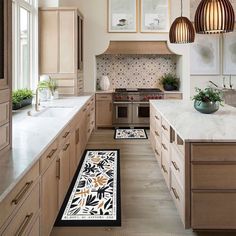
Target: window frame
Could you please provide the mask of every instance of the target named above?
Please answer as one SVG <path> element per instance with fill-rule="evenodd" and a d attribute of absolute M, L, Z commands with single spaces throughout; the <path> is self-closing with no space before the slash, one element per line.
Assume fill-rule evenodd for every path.
<path fill-rule="evenodd" d="M 27 84 L 27 88 L 30 89 L 35 90 L 38 80 L 38 0 L 30 0 L 29 3 L 24 0 L 12 0 L 12 12 L 13 30 L 12 34 L 13 42 L 13 81 L 12 86 L 13 84 L 13 90 L 24 88 L 21 86 L 23 79 L 19 76 L 21 76 L 21 54 L 20 25 L 20 9 L 22 8 L 28 11 L 29 13 L 29 58 L 30 56 L 29 63 L 29 67 L 30 78 Z"/>

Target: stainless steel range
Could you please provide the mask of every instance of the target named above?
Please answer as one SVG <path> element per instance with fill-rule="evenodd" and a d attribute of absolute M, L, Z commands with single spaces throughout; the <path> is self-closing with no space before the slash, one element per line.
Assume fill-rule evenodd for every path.
<path fill-rule="evenodd" d="M 121 126 L 138 127 L 149 127 L 150 110 L 149 99 L 164 99 L 164 93 L 159 89 L 128 89 L 122 88 L 120 89 L 116 89 L 113 95 L 113 125 L 117 127 Z"/>

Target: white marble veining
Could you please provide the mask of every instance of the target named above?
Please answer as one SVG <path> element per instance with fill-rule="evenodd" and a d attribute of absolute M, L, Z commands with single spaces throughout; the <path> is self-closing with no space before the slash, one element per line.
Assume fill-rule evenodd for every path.
<path fill-rule="evenodd" d="M 236 142 L 236 108 L 226 105 L 220 108 L 216 113 L 212 114 L 203 114 L 199 112 L 194 109 L 192 101 L 168 100 L 152 100 L 151 103 L 168 122 L 172 127 L 185 142 Z"/>
<path fill-rule="evenodd" d="M 83 106 L 86 102 L 90 99 L 91 95 L 69 98 L 64 98 L 41 104 L 42 106 L 59 107 L 69 107 L 72 109 L 66 115 L 58 117 L 39 117 L 41 116 L 33 117 L 27 116 L 27 111 L 22 111 L 14 113 L 13 118 L 13 145 L 12 150 L 8 152 L 3 156 L 0 157 L 0 203 L 4 198 L 14 187 L 25 173 L 37 162 L 39 158 L 53 142 L 57 136 L 70 121 L 73 117 Z"/>

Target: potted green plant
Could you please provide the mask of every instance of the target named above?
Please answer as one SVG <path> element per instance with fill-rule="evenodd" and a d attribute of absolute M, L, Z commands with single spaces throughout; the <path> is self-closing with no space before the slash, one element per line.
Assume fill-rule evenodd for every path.
<path fill-rule="evenodd" d="M 219 106 L 222 105 L 223 99 L 223 97 L 222 92 L 216 89 L 209 87 L 208 87 L 204 89 L 196 88 L 196 90 L 197 94 L 193 97 L 194 103 L 194 108 L 198 111 L 205 114 L 211 114 L 219 110 Z"/>
<path fill-rule="evenodd" d="M 38 87 L 40 90 L 47 89 L 50 91 L 52 97 L 53 97 L 58 86 L 57 87 L 56 81 L 51 78 L 49 78 L 49 80 L 40 81 L 38 85 Z"/>
<path fill-rule="evenodd" d="M 179 88 L 180 81 L 178 77 L 177 79 L 177 76 L 173 74 L 169 73 L 161 77 L 160 83 L 163 87 L 165 91 L 169 91 L 178 90 Z"/>
<path fill-rule="evenodd" d="M 18 89 L 20 90 L 13 91 L 12 96 L 12 104 L 13 110 L 17 110 L 21 108 L 32 104 L 33 95 L 34 95 L 33 91 L 28 89 Z"/>

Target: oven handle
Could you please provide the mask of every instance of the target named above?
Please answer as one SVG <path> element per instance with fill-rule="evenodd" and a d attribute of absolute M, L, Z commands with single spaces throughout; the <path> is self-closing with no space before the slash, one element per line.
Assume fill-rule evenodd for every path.
<path fill-rule="evenodd" d="M 132 104 L 132 102 L 113 102 L 113 104 Z"/>

